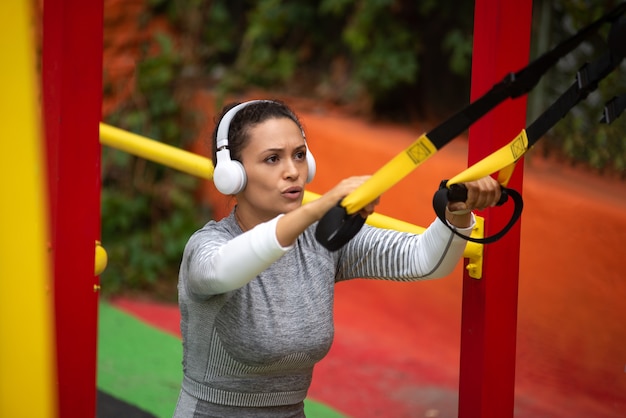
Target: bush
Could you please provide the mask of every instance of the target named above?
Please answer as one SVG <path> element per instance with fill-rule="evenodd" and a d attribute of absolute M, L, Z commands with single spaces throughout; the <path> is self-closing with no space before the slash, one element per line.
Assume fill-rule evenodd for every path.
<path fill-rule="evenodd" d="M 102 241 L 109 255 L 109 263 L 102 276 L 102 289 L 106 296 L 134 289 L 150 290 L 162 282 L 172 284 L 177 282 L 177 272 L 184 246 L 191 233 L 201 225 L 201 216 L 207 216 L 206 208 L 198 208 L 195 197 L 199 181 L 193 177 L 114 149 L 104 148 L 102 155 Z M 144 45 L 143 57 L 137 67 L 137 83 L 132 96 L 107 118 L 107 123 L 179 147 L 185 147 L 187 138 L 182 132 L 189 132 L 190 124 L 176 96 L 175 82 L 179 74 L 181 61 L 174 48 L 170 37 L 163 34 L 156 34 L 154 39 Z M 158 46 L 156 55 L 147 53 L 156 45 Z M 176 298 L 175 292 L 169 297 Z"/>

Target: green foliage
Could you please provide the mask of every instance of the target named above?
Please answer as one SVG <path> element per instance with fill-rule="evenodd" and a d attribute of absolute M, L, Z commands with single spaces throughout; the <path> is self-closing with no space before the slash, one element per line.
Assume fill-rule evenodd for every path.
<path fill-rule="evenodd" d="M 104 294 L 112 294 L 131 289 L 147 289 L 162 281 L 175 283 L 184 245 L 191 234 L 200 224 L 199 216 L 201 212 L 194 199 L 199 180 L 190 176 L 111 148 L 104 148 L 102 156 L 102 241 L 109 255 L 109 263 L 102 277 Z M 170 37 L 164 34 L 156 34 L 153 40 L 144 46 L 143 55 L 137 67 L 137 81 L 132 98 L 121 105 L 106 121 L 113 125 L 179 147 L 185 147 L 185 133 L 190 125 L 177 98 L 175 86 L 181 62 Z"/>
<path fill-rule="evenodd" d="M 423 99 L 415 88 L 422 76 L 420 62 L 425 56 L 442 55 L 450 60 L 452 68 L 438 69 L 437 76 L 445 79 L 446 75 L 461 74 L 467 82 L 471 48 L 471 14 L 465 12 L 474 4 L 468 1 L 453 6 L 442 6 L 434 1 L 419 2 L 392 0 L 323 0 L 303 2 L 280 0 L 237 1 L 214 0 L 204 13 L 206 20 L 202 44 L 213 46 L 214 53 L 206 57 L 207 71 L 216 75 L 216 89 L 225 93 L 256 86 L 267 88 L 287 88 L 295 83 L 307 84 L 310 91 L 324 91 L 331 100 L 344 103 L 365 98 L 373 103 L 386 102 L 389 95 L 408 86 L 413 86 L 411 101 L 418 102 Z M 441 33 L 431 38 L 424 32 L 423 27 L 438 27 Z"/>
<path fill-rule="evenodd" d="M 415 35 L 408 27 L 397 24 L 396 14 L 389 12 L 394 0 L 379 0 L 359 4 L 355 8 L 343 30 L 342 38 L 350 51 L 354 66 L 354 76 L 357 82 L 362 84 L 364 88 L 371 92 L 375 97 L 388 91 L 400 84 L 411 84 L 415 82 L 419 69 L 417 52 L 415 48 Z"/>
<path fill-rule="evenodd" d="M 450 54 L 449 66 L 451 71 L 455 74 L 460 75 L 468 74 L 470 67 L 473 46 L 472 42 L 472 38 L 467 36 L 461 29 L 452 29 L 445 37 L 442 44 L 442 48 Z"/>

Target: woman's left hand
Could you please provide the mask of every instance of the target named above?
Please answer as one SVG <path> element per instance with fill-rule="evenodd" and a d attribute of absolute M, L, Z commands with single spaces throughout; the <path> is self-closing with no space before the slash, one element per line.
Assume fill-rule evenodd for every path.
<path fill-rule="evenodd" d="M 450 202 L 447 208 L 446 217 L 449 222 L 454 225 L 462 228 L 469 227 L 471 223 L 471 211 L 475 209 L 480 210 L 495 206 L 501 198 L 501 185 L 489 175 L 478 180 L 465 183 L 464 184 L 467 189 L 467 200 L 464 202 Z"/>

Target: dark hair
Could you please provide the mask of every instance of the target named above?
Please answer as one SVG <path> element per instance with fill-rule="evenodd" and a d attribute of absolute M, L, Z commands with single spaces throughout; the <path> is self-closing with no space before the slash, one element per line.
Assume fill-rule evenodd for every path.
<path fill-rule="evenodd" d="M 287 105 L 280 101 L 274 100 L 263 100 L 244 107 L 237 112 L 230 122 L 228 133 L 228 147 L 230 151 L 231 159 L 240 161 L 241 151 L 247 143 L 249 139 L 249 132 L 251 128 L 270 119 L 277 118 L 288 118 L 296 123 L 304 135 L 304 130 L 301 123 L 296 115 Z M 217 164 L 217 151 L 216 146 L 219 123 L 227 112 L 240 103 L 231 103 L 223 108 L 221 113 L 218 117 L 212 136 L 212 158 L 214 166 Z"/>

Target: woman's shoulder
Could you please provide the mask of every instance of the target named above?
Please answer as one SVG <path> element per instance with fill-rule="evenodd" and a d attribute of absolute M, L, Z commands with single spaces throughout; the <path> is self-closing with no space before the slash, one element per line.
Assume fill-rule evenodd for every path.
<path fill-rule="evenodd" d="M 216 239 L 220 237 L 228 238 L 232 238 L 241 233 L 241 231 L 236 222 L 233 215 L 231 213 L 230 215 L 220 220 L 210 220 L 203 226 L 192 234 L 190 238 L 190 241 L 201 239 L 202 240 L 209 238 L 210 239 Z"/>

